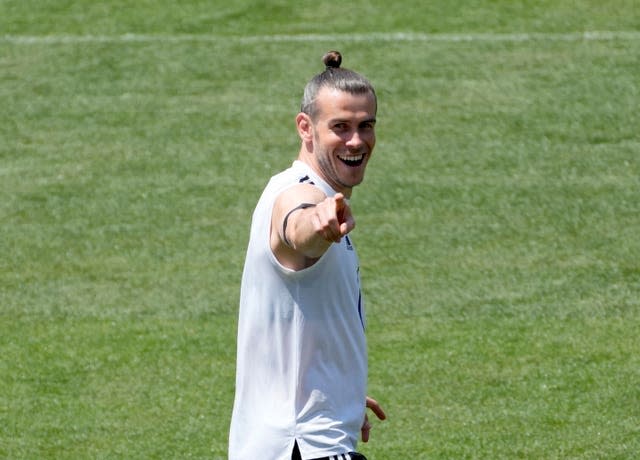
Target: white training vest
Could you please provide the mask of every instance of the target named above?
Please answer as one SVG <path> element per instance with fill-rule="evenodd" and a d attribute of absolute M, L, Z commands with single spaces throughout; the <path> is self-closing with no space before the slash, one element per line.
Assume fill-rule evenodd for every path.
<path fill-rule="evenodd" d="M 236 391 L 229 440 L 229 460 L 289 460 L 296 440 L 303 458 L 315 458 L 355 451 L 365 412 L 367 368 L 367 352 L 364 332 L 365 314 L 360 290 L 358 258 L 349 235 L 343 237 L 340 243 L 334 243 L 313 266 L 297 272 L 283 267 L 270 249 L 270 231 L 272 210 L 275 199 L 284 189 L 303 182 L 314 184 L 330 197 L 336 193 L 303 162 L 297 161 L 289 169 L 271 178 L 254 211 L 242 282 L 238 325 Z"/>

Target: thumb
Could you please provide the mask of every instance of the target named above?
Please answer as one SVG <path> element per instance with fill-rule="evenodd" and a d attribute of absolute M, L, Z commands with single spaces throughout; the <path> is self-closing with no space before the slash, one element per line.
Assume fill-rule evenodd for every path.
<path fill-rule="evenodd" d="M 368 419 L 368 418 L 365 414 L 365 419 L 363 424 L 361 428 L 361 435 L 362 441 L 366 443 L 367 442 L 369 441 L 370 433 L 372 426 Z"/>

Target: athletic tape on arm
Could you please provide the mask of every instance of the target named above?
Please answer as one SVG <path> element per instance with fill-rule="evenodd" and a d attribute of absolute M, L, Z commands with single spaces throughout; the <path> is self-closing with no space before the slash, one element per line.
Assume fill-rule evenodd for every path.
<path fill-rule="evenodd" d="M 291 244 L 287 237 L 286 231 L 288 223 L 288 219 L 290 215 L 294 212 L 298 210 L 305 209 L 311 207 L 315 207 L 316 205 L 317 204 L 307 203 L 301 203 L 301 204 L 290 210 L 285 216 L 283 220 L 283 239 L 286 245 L 290 247 L 291 247 Z"/>

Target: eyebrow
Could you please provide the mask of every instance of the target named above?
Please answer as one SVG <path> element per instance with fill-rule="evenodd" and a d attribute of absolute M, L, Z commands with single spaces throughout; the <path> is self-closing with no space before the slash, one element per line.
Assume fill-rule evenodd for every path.
<path fill-rule="evenodd" d="M 350 119 L 334 118 L 336 119 L 330 119 L 327 124 L 344 123 L 350 123 L 353 121 Z M 360 121 L 356 124 L 368 123 L 372 123 L 375 124 L 377 120 L 376 119 L 375 117 L 371 117 Z"/>

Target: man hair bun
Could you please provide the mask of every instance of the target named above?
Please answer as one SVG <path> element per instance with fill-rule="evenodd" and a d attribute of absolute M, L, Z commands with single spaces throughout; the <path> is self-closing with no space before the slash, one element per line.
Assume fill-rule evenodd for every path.
<path fill-rule="evenodd" d="M 332 68 L 339 68 L 342 61 L 342 57 L 339 51 L 328 51 L 323 57 L 323 62 L 327 69 Z"/>

